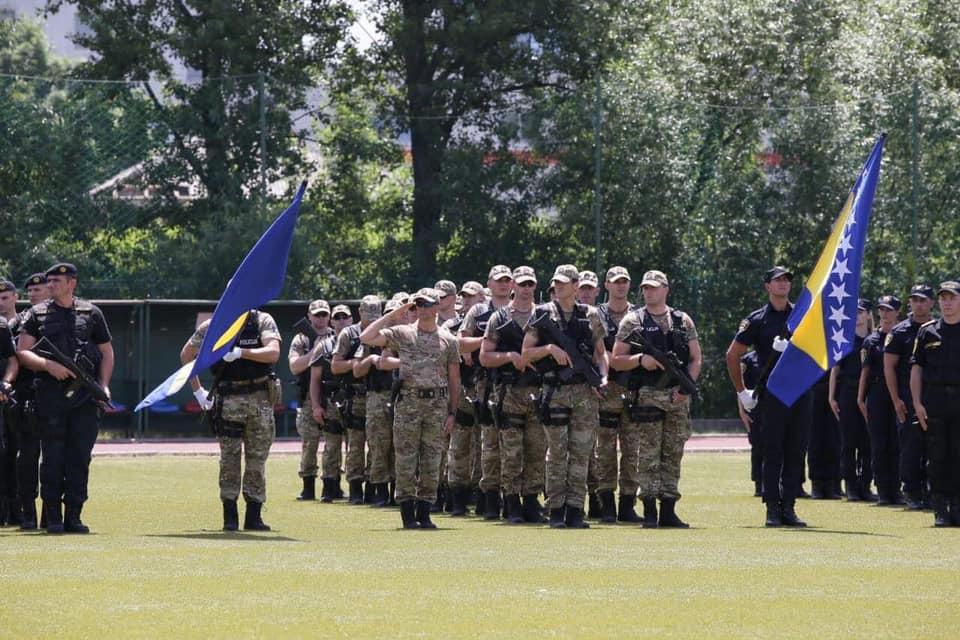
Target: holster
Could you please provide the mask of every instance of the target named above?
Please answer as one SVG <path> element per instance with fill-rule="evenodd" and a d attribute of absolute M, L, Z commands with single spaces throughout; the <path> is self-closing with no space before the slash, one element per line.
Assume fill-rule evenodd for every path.
<path fill-rule="evenodd" d="M 271 406 L 276 406 L 282 403 L 282 384 L 280 379 L 275 375 L 271 375 L 267 382 L 267 388 L 268 396 Z"/>

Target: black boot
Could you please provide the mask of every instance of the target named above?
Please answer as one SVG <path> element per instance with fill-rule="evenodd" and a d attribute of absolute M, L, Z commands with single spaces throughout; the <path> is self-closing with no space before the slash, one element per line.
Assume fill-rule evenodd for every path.
<path fill-rule="evenodd" d="M 223 531 L 237 531 L 239 527 L 239 518 L 237 504 L 237 500 L 222 500 L 223 508 Z"/>
<path fill-rule="evenodd" d="M 475 515 L 480 516 L 484 516 L 486 511 L 486 492 L 478 490 L 475 505 Z"/>
<path fill-rule="evenodd" d="M 863 501 L 870 502 L 877 502 L 878 498 L 871 488 L 871 480 L 860 478 L 860 496 Z"/>
<path fill-rule="evenodd" d="M 763 494 L 762 489 L 762 481 L 759 480 L 754 482 L 755 489 L 754 493 L 754 497 L 762 497 Z"/>
<path fill-rule="evenodd" d="M 7 498 L 3 496 L 0 496 L 0 527 L 6 526 L 9 512 L 9 503 Z M 0 456 L 5 454 L 0 450 Z"/>
<path fill-rule="evenodd" d="M 807 523 L 799 519 L 795 511 L 793 502 L 783 502 L 781 508 L 781 518 L 783 526 L 792 527 L 806 527 Z"/>
<path fill-rule="evenodd" d="M 363 479 L 355 479 L 349 481 L 349 503 L 352 505 L 361 505 L 364 503 L 363 488 Z"/>
<path fill-rule="evenodd" d="M 567 528 L 580 529 L 588 529 L 590 526 L 584 519 L 583 509 L 566 505 L 565 523 Z"/>
<path fill-rule="evenodd" d="M 374 499 L 371 506 L 381 508 L 386 507 L 389 502 L 388 487 L 387 483 L 376 483 L 373 485 Z"/>
<path fill-rule="evenodd" d="M 854 502 L 861 501 L 859 482 L 847 480 L 845 482 L 845 494 L 847 502 Z"/>
<path fill-rule="evenodd" d="M 810 498 L 816 500 L 827 499 L 827 495 L 824 486 L 824 482 L 812 480 L 811 483 L 811 489 Z"/>
<path fill-rule="evenodd" d="M 42 499 L 41 502 L 40 520 L 39 527 L 43 529 L 47 529 L 47 511 L 45 503 Z"/>
<path fill-rule="evenodd" d="M 540 524 L 547 522 L 543 515 L 543 507 L 539 502 L 537 494 L 528 494 L 523 496 L 522 514 L 525 522 Z"/>
<path fill-rule="evenodd" d="M 946 497 L 940 494 L 932 494 L 931 497 L 934 513 L 934 527 L 947 527 L 952 526 L 951 518 Z"/>
<path fill-rule="evenodd" d="M 82 506 L 72 506 L 68 505 L 65 507 L 64 526 L 64 532 L 71 533 L 87 534 L 91 530 L 81 521 L 81 517 Z"/>
<path fill-rule="evenodd" d="M 334 499 L 334 484 L 336 480 L 333 478 L 326 478 L 322 478 L 322 488 L 320 500 L 323 503 L 332 503 Z"/>
<path fill-rule="evenodd" d="M 8 500 L 8 505 L 7 509 L 6 522 L 7 526 L 14 526 L 19 527 L 21 524 L 23 519 L 19 501 L 15 500 Z"/>
<path fill-rule="evenodd" d="M 64 532 L 64 528 L 63 517 L 61 509 L 61 502 L 57 500 L 58 501 L 44 502 L 44 509 L 47 519 L 47 532 L 57 534 Z"/>
<path fill-rule="evenodd" d="M 671 498 L 667 499 L 661 499 L 660 503 L 659 526 L 673 528 L 689 528 L 689 525 L 680 519 L 675 512 L 676 499 Z"/>
<path fill-rule="evenodd" d="M 656 499 L 651 497 L 644 497 L 642 500 L 644 514 L 642 520 L 642 524 L 643 528 L 657 528 L 659 524 L 656 503 Z"/>
<path fill-rule="evenodd" d="M 246 507 L 243 530 L 262 531 L 271 531 L 270 527 L 261 520 L 261 513 L 262 503 L 251 500 L 246 500 Z"/>
<path fill-rule="evenodd" d="M 508 524 L 522 524 L 525 520 L 523 514 L 519 494 L 506 494 L 504 497 L 504 501 L 507 513 L 506 520 Z"/>
<path fill-rule="evenodd" d="M 636 495 L 622 495 L 619 497 L 617 521 L 636 524 L 642 522 L 642 518 L 635 511 Z"/>
<path fill-rule="evenodd" d="M 416 517 L 416 510 L 417 506 L 414 500 L 408 499 L 409 500 L 404 500 L 399 503 L 403 527 L 405 529 L 416 529 L 420 527 Z"/>
<path fill-rule="evenodd" d="M 338 473 L 335 478 L 333 484 L 333 490 L 332 499 L 343 499 L 345 496 L 341 484 L 341 474 Z"/>
<path fill-rule="evenodd" d="M 431 521 L 430 516 L 432 509 L 432 504 L 424 500 L 420 500 L 416 502 L 416 519 L 421 529 L 437 529 L 436 525 Z"/>
<path fill-rule="evenodd" d="M 430 508 L 432 513 L 442 513 L 444 509 L 446 500 L 447 488 L 446 483 L 439 483 L 437 490 L 437 498 Z"/>
<path fill-rule="evenodd" d="M 549 526 L 552 528 L 566 528 L 565 517 L 565 507 L 556 508 L 550 509 L 549 516 Z"/>
<path fill-rule="evenodd" d="M 616 504 L 613 490 L 602 490 L 597 493 L 599 499 L 601 503 L 601 508 L 600 521 L 604 523 L 613 523 L 617 522 Z"/>
<path fill-rule="evenodd" d="M 452 503 L 450 513 L 451 517 L 458 517 L 465 516 L 467 511 L 467 499 L 469 492 L 469 488 L 463 485 L 458 485 L 451 488 L 451 493 Z"/>
<path fill-rule="evenodd" d="M 23 501 L 22 506 L 23 518 L 20 527 L 20 531 L 31 531 L 37 529 L 37 513 L 35 500 L 31 498 Z"/>
<path fill-rule="evenodd" d="M 602 515 L 602 504 L 597 492 L 590 492 L 588 499 L 588 512 L 587 517 L 591 519 L 600 519 Z"/>
<path fill-rule="evenodd" d="M 908 492 L 906 496 L 906 510 L 913 511 L 919 511 L 924 508 L 922 494 L 918 491 Z"/>
<path fill-rule="evenodd" d="M 951 519 L 953 526 L 960 526 L 960 497 L 954 497 L 950 499 L 949 504 Z"/>
<path fill-rule="evenodd" d="M 766 502 L 766 516 L 765 527 L 780 527 L 784 525 L 781 507 L 779 502 Z"/>
<path fill-rule="evenodd" d="M 297 500 L 304 501 L 311 501 L 316 499 L 315 486 L 316 476 L 305 476 L 302 478 L 303 482 L 303 488 L 301 493 L 297 498 Z"/>
<path fill-rule="evenodd" d="M 376 501 L 376 485 L 368 480 L 364 485 L 364 504 L 373 505 Z"/>
<path fill-rule="evenodd" d="M 485 505 L 485 509 L 483 516 L 485 520 L 500 520 L 500 510 L 501 506 L 500 501 L 500 494 L 499 490 L 489 490 L 485 492 L 485 497 L 484 501 Z"/>
<path fill-rule="evenodd" d="M 387 494 L 388 498 L 387 507 L 396 507 L 397 503 L 395 499 L 395 481 L 391 481 L 387 483 Z"/>

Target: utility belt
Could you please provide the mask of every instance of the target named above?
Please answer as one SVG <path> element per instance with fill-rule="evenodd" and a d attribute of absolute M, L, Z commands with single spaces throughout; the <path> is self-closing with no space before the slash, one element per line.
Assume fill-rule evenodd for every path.
<path fill-rule="evenodd" d="M 268 388 L 269 376 L 264 376 L 254 379 L 230 381 L 220 381 L 217 386 L 217 393 L 223 396 L 240 395 L 261 391 L 266 391 Z"/>
<path fill-rule="evenodd" d="M 445 387 L 419 388 L 409 388 L 405 391 L 408 392 L 414 397 L 421 399 L 446 398 L 448 394 L 448 388 L 444 386 Z"/>
<path fill-rule="evenodd" d="M 540 375 L 530 371 L 518 372 L 514 370 L 513 371 L 497 372 L 495 382 L 504 385 L 518 387 L 539 387 L 542 381 Z"/>
<path fill-rule="evenodd" d="M 579 384 L 587 384 L 587 378 L 582 374 L 578 373 L 565 380 L 561 379 L 558 371 L 552 371 L 544 374 L 542 378 L 542 386 L 569 386 Z"/>

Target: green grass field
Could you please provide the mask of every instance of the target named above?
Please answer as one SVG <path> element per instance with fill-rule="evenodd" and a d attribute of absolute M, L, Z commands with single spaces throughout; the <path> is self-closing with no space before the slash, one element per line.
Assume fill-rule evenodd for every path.
<path fill-rule="evenodd" d="M 801 501 L 798 511 L 812 526 L 805 530 L 764 530 L 762 505 L 750 495 L 745 454 L 688 454 L 678 512 L 694 526 L 689 531 L 644 530 L 634 526 L 594 525 L 590 530 L 578 531 L 486 523 L 479 519 L 436 518 L 438 531 L 400 531 L 397 510 L 297 502 L 296 456 L 275 456 L 269 461 L 266 518 L 274 532 L 222 534 L 214 457 L 99 458 L 92 463 L 91 498 L 83 517 L 95 532 L 88 536 L 53 536 L 0 529 L 0 637 L 393 637 L 580 637 L 957 638 L 960 633 L 960 529 L 934 530 L 931 516 L 859 504 Z"/>

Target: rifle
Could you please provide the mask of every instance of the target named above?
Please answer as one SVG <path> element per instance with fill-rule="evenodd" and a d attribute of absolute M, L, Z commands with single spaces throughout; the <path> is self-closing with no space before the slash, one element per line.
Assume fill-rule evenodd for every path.
<path fill-rule="evenodd" d="M 313 341 L 317 339 L 319 335 L 309 320 L 305 317 L 301 317 L 293 326 L 294 330 L 305 335 Z"/>
<path fill-rule="evenodd" d="M 639 331 L 634 331 L 629 338 L 636 339 L 627 341 L 633 347 L 638 347 L 646 354 L 654 358 L 663 368 L 664 372 L 657 384 L 657 388 L 663 388 L 671 377 L 677 379 L 681 390 L 685 395 L 696 396 L 700 392 L 696 383 L 674 353 L 662 351 L 651 343 Z"/>
<path fill-rule="evenodd" d="M 69 400 L 73 400 L 75 394 L 81 388 L 85 389 L 95 401 L 105 404 L 110 404 L 110 398 L 104 389 L 94 377 L 78 365 L 73 359 L 68 357 L 46 337 L 41 337 L 32 349 L 37 354 L 56 362 L 73 373 L 74 377 L 66 386 L 65 396 Z M 79 355 L 92 367 L 92 363 L 83 355 Z"/>
<path fill-rule="evenodd" d="M 557 373 L 561 381 L 567 381 L 576 374 L 582 374 L 591 386 L 599 388 L 602 384 L 602 378 L 592 362 L 592 354 L 585 353 L 577 343 L 568 335 L 560 330 L 559 326 L 550 318 L 548 313 L 544 313 L 531 319 L 530 326 L 536 328 L 547 341 L 557 345 L 565 351 L 570 358 L 571 366 L 561 368 Z"/>

